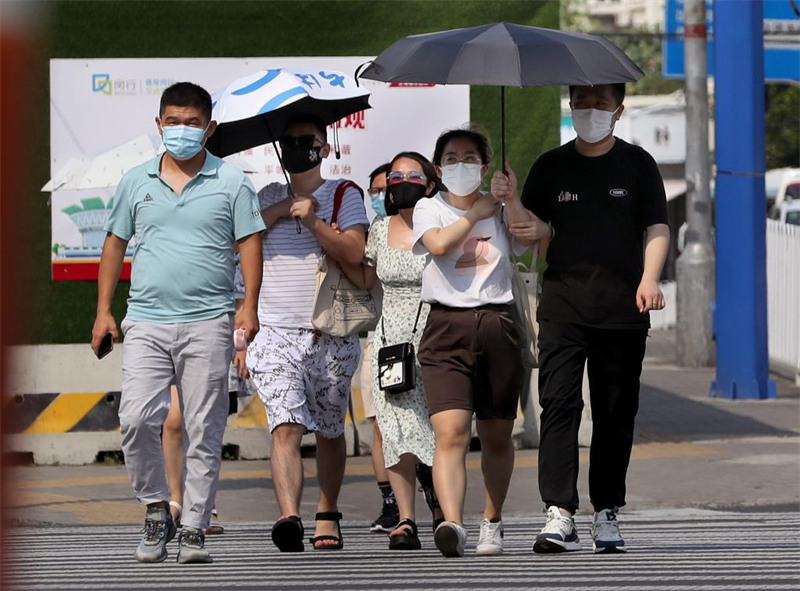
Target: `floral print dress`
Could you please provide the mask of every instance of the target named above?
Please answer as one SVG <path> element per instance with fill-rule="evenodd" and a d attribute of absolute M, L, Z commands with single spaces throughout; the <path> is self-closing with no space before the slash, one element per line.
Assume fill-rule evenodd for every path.
<path fill-rule="evenodd" d="M 423 464 L 432 465 L 435 442 L 422 383 L 420 365 L 416 362 L 416 388 L 408 392 L 388 394 L 380 390 L 378 384 L 378 352 L 385 342 L 386 346 L 412 341 L 417 352 L 429 310 L 429 304 L 422 303 L 416 334 L 411 335 L 420 302 L 421 284 L 425 258 L 416 256 L 409 251 L 397 249 L 388 245 L 388 228 L 391 217 L 375 220 L 370 230 L 367 243 L 365 263 L 375 268 L 383 289 L 382 317 L 377 323 L 372 357 L 373 399 L 376 415 L 383 439 L 383 451 L 387 468 L 397 464 L 402 454 L 414 454 Z"/>

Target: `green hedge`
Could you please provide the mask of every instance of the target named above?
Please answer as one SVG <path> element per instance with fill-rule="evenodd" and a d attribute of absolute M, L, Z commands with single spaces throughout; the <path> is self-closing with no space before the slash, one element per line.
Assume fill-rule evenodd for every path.
<path fill-rule="evenodd" d="M 195 57 L 226 57 L 376 54 L 401 37 L 412 34 L 484 24 L 499 21 L 558 28 L 558 1 L 318 1 L 211 1 L 107 2 L 67 1 L 40 5 L 46 9 L 40 45 L 41 54 L 32 65 L 39 81 L 48 79 L 49 58 Z M 30 257 L 24 275 L 26 298 L 20 316 L 34 320 L 25 332 L 26 343 L 67 343 L 88 341 L 95 312 L 96 283 L 50 281 L 50 211 L 45 193 L 23 197 L 21 214 L 31 225 Z M 513 168 L 523 180 L 531 163 L 541 152 L 559 144 L 559 90 L 554 88 L 509 89 L 506 93 L 507 148 Z M 47 84 L 26 89 L 36 102 L 36 158 L 30 168 L 38 187 L 49 179 L 49 101 Z M 476 87 L 471 90 L 472 119 L 488 130 L 499 152 L 499 87 Z M 128 284 L 121 283 L 114 299 L 114 312 L 119 322 L 124 315 Z"/>

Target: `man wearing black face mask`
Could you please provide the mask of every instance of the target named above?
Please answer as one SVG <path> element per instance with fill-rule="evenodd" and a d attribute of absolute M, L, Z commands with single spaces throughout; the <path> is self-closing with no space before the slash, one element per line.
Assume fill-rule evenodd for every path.
<path fill-rule="evenodd" d="M 321 174 L 321 164 L 330 152 L 324 124 L 313 116 L 297 116 L 290 121 L 279 140 L 283 164 L 289 174 L 294 199 L 289 195 L 287 185 L 275 182 L 263 188 L 258 195 L 267 230 L 262 237 L 265 280 L 259 296 L 259 315 L 264 331 L 262 338 L 254 340 L 248 349 L 247 364 L 267 411 L 272 438 L 271 464 L 273 481 L 281 514 L 272 529 L 272 539 L 281 551 L 302 551 L 304 530 L 298 512 L 304 477 L 300 451 L 301 438 L 308 431 L 316 434 L 318 475 L 321 492 L 313 547 L 317 549 L 337 549 L 342 547 L 337 502 L 345 467 L 344 425 L 353 374 L 357 367 L 360 350 L 358 336 L 336 337 L 318 332 L 311 324 L 318 258 L 323 251 L 342 264 L 359 264 L 363 256 L 368 223 L 361 193 L 353 186 L 345 190 L 337 217 L 338 231 L 330 227 L 335 192 L 342 180 L 325 180 Z M 294 218 L 298 218 L 306 228 L 298 234 Z"/>

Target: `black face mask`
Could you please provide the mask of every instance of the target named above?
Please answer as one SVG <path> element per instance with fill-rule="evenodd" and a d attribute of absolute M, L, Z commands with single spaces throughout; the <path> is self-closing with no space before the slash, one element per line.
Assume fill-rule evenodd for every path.
<path fill-rule="evenodd" d="M 407 182 L 404 181 L 387 187 L 387 195 L 392 204 L 399 210 L 413 208 L 425 195 L 427 188 L 425 185 Z"/>
<path fill-rule="evenodd" d="M 308 148 L 303 148 L 284 146 L 281 153 L 283 165 L 289 173 L 300 173 L 305 172 L 321 164 L 322 160 L 320 153 L 323 146 L 319 146 Z"/>

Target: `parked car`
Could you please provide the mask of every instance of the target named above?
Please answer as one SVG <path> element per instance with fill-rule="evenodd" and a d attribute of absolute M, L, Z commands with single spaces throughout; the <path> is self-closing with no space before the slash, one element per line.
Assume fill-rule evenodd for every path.
<path fill-rule="evenodd" d="M 768 171 L 765 178 L 765 192 L 767 200 L 768 214 L 771 219 L 779 219 L 781 204 L 789 200 L 800 201 L 800 168 L 782 168 Z"/>
<path fill-rule="evenodd" d="M 800 226 L 800 199 L 787 199 L 780 204 L 779 209 L 779 214 L 778 219 L 780 222 Z M 798 183 L 798 188 L 800 188 L 800 183 Z"/>

